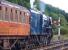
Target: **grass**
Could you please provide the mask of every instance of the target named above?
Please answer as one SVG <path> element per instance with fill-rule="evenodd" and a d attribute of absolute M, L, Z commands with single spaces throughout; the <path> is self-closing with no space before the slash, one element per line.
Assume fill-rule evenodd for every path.
<path fill-rule="evenodd" d="M 62 35 L 60 36 L 60 40 L 64 40 L 68 39 L 68 34 L 64 35 Z M 58 35 L 54 35 L 52 39 L 53 41 L 57 41 L 58 39 Z"/>

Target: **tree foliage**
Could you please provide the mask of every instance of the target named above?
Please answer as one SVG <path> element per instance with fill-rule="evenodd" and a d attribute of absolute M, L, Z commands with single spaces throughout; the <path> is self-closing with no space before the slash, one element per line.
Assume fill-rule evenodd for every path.
<path fill-rule="evenodd" d="M 7 1 L 18 4 L 27 8 L 30 8 L 30 2 L 29 4 L 30 0 L 7 0 Z"/>

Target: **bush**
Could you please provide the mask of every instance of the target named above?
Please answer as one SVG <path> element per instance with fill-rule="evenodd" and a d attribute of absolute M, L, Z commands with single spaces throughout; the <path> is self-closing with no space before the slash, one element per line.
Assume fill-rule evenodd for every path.
<path fill-rule="evenodd" d="M 68 27 L 61 27 L 61 33 L 62 35 L 67 34 L 68 34 Z"/>
<path fill-rule="evenodd" d="M 61 28 L 60 31 L 61 35 L 63 35 L 68 34 L 68 27 L 63 26 L 59 27 Z M 53 27 L 53 29 L 52 30 L 54 35 L 57 35 L 58 33 L 58 28 L 57 27 Z"/>

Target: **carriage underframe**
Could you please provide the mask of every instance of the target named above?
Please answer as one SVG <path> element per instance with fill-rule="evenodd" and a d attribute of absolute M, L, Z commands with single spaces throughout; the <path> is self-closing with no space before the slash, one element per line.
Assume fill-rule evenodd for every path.
<path fill-rule="evenodd" d="M 6 36 L 8 37 L 2 36 L 0 36 L 0 50 L 25 50 L 29 49 L 30 50 L 37 47 L 42 46 L 48 45 L 50 43 L 51 37 L 50 36 L 48 37 L 44 35 L 37 35 L 39 36 L 35 35 L 31 36 L 33 35 L 29 36 L 24 36 L 14 37 L 10 37 Z"/>

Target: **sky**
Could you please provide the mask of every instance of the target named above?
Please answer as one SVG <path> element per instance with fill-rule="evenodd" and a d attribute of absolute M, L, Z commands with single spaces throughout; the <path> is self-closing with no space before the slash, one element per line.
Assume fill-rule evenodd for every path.
<path fill-rule="evenodd" d="M 42 1 L 55 7 L 59 8 L 63 10 L 66 10 L 64 11 L 68 13 L 68 0 L 40 0 Z"/>

